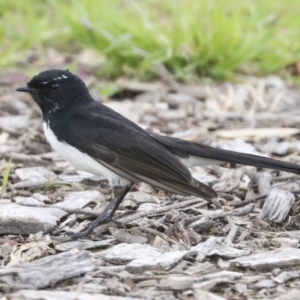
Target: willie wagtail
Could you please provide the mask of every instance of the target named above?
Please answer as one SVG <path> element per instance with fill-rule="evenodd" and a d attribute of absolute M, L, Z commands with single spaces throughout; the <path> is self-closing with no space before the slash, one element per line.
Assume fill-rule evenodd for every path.
<path fill-rule="evenodd" d="M 77 168 L 93 174 L 106 177 L 112 186 L 115 197 L 99 216 L 84 229 L 73 237 L 78 238 L 90 234 L 95 227 L 113 220 L 112 216 L 134 182 L 145 182 L 155 187 L 172 193 L 186 196 L 193 195 L 209 199 L 216 197 L 216 192 L 211 188 L 193 178 L 188 168 L 194 166 L 202 166 L 227 162 L 281 170 L 293 173 L 300 174 L 300 165 L 259 156 L 218 149 L 192 142 L 170 137 L 151 134 L 118 113 L 93 99 L 84 83 L 80 78 L 69 71 L 59 70 L 47 70 L 33 77 L 27 86 L 18 88 L 18 92 L 28 92 L 39 106 L 43 115 L 43 126 L 45 135 L 54 150 Z"/>

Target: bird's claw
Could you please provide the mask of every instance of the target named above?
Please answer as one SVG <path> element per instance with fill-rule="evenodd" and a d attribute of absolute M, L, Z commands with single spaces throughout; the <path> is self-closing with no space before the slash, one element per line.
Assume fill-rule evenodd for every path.
<path fill-rule="evenodd" d="M 101 219 L 97 219 L 92 222 L 84 228 L 78 232 L 74 233 L 75 232 L 67 232 L 67 236 L 68 235 L 74 240 L 75 240 L 87 237 L 92 233 L 93 233 L 94 228 L 95 228 L 99 225 L 107 224 L 107 223 L 111 222 L 118 226 L 118 227 L 122 227 L 125 229 L 126 229 L 126 225 L 125 224 L 110 217 L 108 217 Z M 104 236 L 100 234 L 99 236 L 103 238 Z"/>

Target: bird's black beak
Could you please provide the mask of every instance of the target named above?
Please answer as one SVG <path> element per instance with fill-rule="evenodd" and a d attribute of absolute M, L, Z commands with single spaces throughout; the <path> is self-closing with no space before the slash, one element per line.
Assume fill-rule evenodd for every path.
<path fill-rule="evenodd" d="M 36 90 L 30 87 L 26 86 L 24 87 L 20 87 L 16 89 L 16 91 L 21 92 L 26 92 L 31 93 L 36 91 Z"/>

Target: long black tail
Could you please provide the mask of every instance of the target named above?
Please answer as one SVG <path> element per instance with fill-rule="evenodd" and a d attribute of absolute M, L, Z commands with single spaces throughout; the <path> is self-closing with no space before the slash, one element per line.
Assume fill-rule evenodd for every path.
<path fill-rule="evenodd" d="M 180 158 L 184 162 L 192 161 L 192 157 L 195 165 L 206 165 L 213 161 L 218 162 L 226 162 L 265 168 L 280 170 L 297 174 L 300 174 L 300 165 L 292 163 L 282 161 L 275 159 L 255 155 L 220 149 L 214 148 L 204 145 L 175 138 L 164 136 L 160 136 L 151 134 L 151 136 L 167 148 L 171 152 Z"/>

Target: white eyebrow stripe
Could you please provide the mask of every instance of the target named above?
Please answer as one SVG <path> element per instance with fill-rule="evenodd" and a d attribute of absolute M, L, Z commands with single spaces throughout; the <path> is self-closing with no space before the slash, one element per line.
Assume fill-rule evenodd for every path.
<path fill-rule="evenodd" d="M 53 81 L 65 79 L 69 78 L 68 77 L 64 75 L 60 76 L 59 76 L 53 79 Z"/>
<path fill-rule="evenodd" d="M 61 75 L 63 76 L 59 76 L 57 77 L 52 80 L 53 81 L 65 79 L 69 78 L 65 75 Z M 44 81 L 41 83 L 45 85 L 49 83 L 51 81 Z"/>

